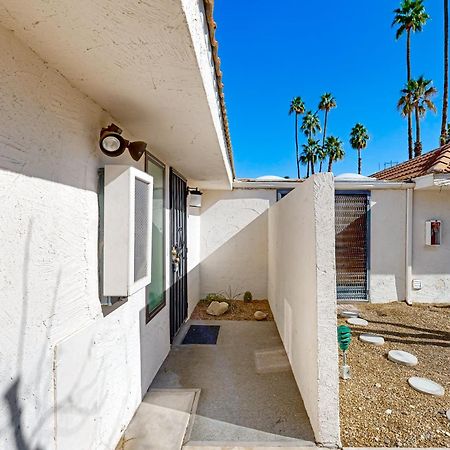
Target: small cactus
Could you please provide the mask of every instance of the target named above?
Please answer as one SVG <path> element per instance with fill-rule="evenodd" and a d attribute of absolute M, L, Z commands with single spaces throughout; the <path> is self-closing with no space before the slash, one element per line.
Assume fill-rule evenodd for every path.
<path fill-rule="evenodd" d="M 250 291 L 246 291 L 244 294 L 244 302 L 251 302 L 252 300 L 252 293 Z"/>

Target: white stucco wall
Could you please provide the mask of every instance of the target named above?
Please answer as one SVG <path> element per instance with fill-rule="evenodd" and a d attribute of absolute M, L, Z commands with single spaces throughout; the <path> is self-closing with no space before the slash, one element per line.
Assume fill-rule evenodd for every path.
<path fill-rule="evenodd" d="M 188 317 L 190 316 L 200 298 L 200 257 L 201 248 L 200 244 L 201 228 L 201 209 L 196 207 L 188 207 L 187 230 L 187 244 L 188 248 L 187 265 L 188 273 L 187 277 L 188 287 Z"/>
<path fill-rule="evenodd" d="M 413 301 L 422 302 L 429 302 L 446 303 L 450 302 L 450 190 L 415 190 L 413 204 L 413 255 L 412 278 L 422 280 L 422 290 L 412 290 L 411 297 Z M 425 246 L 425 221 L 430 219 L 437 219 L 442 221 L 441 238 L 441 245 L 436 247 Z"/>
<path fill-rule="evenodd" d="M 317 441 L 325 445 L 336 445 L 340 443 L 339 430 L 339 416 L 338 355 L 336 333 L 336 309 L 334 217 L 334 183 L 331 174 L 319 174 L 308 179 L 287 196 L 269 209 L 268 216 L 269 255 L 268 264 L 269 300 L 279 332 L 285 347 Z"/>
<path fill-rule="evenodd" d="M 97 169 L 105 164 L 98 149 L 98 132 L 113 119 L 90 99 L 75 89 L 59 74 L 50 68 L 33 52 L 17 40 L 12 32 L 0 28 L 0 51 L 2 55 L 0 95 L 2 132 L 0 138 L 0 233 L 2 244 L 2 256 L 0 264 L 0 340 L 2 344 L 0 372 L 0 448 L 7 450 L 19 448 L 65 449 L 82 448 L 109 450 L 114 447 L 169 349 L 168 307 L 146 325 L 144 290 L 138 292 L 125 304 L 104 318 L 98 298 L 97 259 L 98 210 L 97 205 Z M 114 163 L 131 164 L 131 159 L 126 156 L 116 159 Z"/>
<path fill-rule="evenodd" d="M 251 291 L 255 299 L 267 299 L 267 209 L 276 201 L 276 191 L 259 189 L 236 189 L 232 191 L 206 191 L 203 195 L 201 214 L 201 240 L 200 293 L 202 297 L 209 293 L 229 292 L 233 295 L 242 294 L 247 290 Z"/>
<path fill-rule="evenodd" d="M 370 267 L 369 290 L 370 301 L 375 303 L 405 300 L 405 257 L 406 235 L 406 190 L 384 190 L 372 190 L 371 195 L 370 224 Z"/>

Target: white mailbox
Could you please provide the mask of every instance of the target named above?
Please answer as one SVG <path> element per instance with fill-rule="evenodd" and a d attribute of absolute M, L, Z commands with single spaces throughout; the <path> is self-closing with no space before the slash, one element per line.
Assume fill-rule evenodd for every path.
<path fill-rule="evenodd" d="M 427 220 L 425 223 L 425 233 L 426 245 L 431 246 L 439 246 L 441 243 L 441 239 L 442 225 L 440 220 Z"/>
<path fill-rule="evenodd" d="M 103 273 L 103 296 L 128 296 L 143 288 L 151 282 L 152 210 L 153 190 L 153 177 L 133 167 L 116 165 L 106 165 L 105 169 L 104 202 L 104 244 Z"/>

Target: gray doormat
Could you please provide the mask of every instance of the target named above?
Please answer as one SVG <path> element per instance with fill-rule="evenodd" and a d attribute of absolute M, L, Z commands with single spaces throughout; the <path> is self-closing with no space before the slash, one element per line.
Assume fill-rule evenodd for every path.
<path fill-rule="evenodd" d="M 215 345 L 217 342 L 220 326 L 216 325 L 191 325 L 182 342 L 182 345 L 197 344 Z"/>

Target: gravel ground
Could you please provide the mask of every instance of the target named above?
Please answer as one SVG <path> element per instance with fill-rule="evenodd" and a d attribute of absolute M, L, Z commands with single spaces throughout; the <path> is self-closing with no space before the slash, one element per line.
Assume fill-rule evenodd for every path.
<path fill-rule="evenodd" d="M 206 309 L 207 309 L 211 301 L 200 300 L 193 312 L 190 319 L 201 320 L 256 320 L 254 317 L 254 313 L 258 310 L 269 314 L 266 320 L 273 321 L 273 317 L 268 300 L 253 300 L 250 302 L 245 302 L 241 300 L 225 300 L 230 306 L 228 311 L 221 316 L 212 316 L 206 313 Z"/>
<path fill-rule="evenodd" d="M 351 326 L 353 337 L 348 354 L 348 362 L 351 368 L 352 378 L 346 381 L 340 380 L 340 403 L 341 437 L 344 446 L 359 447 L 369 446 L 380 447 L 450 447 L 450 422 L 445 415 L 445 411 L 450 409 L 450 305 L 443 306 L 421 305 L 408 306 L 404 303 L 392 303 L 384 305 L 364 304 L 356 305 L 360 312 L 360 316 L 370 322 L 367 327 Z M 441 384 L 445 389 L 445 396 L 437 397 L 419 393 L 408 386 L 407 379 L 412 376 L 426 377 Z M 387 354 L 392 348 L 407 351 L 417 356 L 419 361 L 418 365 L 414 367 L 401 366 L 388 360 Z M 385 338 L 385 344 L 380 347 L 362 343 L 358 338 L 359 334 L 366 332 L 380 334 Z M 345 319 L 338 319 L 339 324 L 345 324 Z"/>

